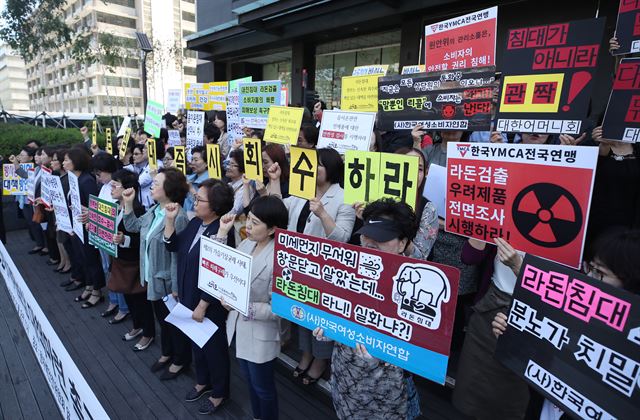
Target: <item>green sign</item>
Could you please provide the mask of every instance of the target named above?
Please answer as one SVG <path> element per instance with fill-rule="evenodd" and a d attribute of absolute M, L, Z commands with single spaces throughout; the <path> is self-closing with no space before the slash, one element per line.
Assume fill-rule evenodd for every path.
<path fill-rule="evenodd" d="M 239 83 L 243 83 L 252 82 L 252 76 L 249 76 L 237 79 L 236 79 L 229 81 L 229 92 L 238 92 L 238 89 Z"/>
<path fill-rule="evenodd" d="M 87 224 L 89 243 L 97 247 L 112 256 L 117 258 L 118 245 L 114 241 L 114 235 L 117 234 L 117 219 L 118 205 L 99 198 L 90 194 L 89 203 L 89 220 Z"/>
<path fill-rule="evenodd" d="M 160 134 L 161 127 L 162 121 L 162 116 L 164 108 L 163 104 L 153 101 L 149 100 L 147 103 L 144 122 L 144 131 L 148 133 L 155 138 L 159 138 Z"/>

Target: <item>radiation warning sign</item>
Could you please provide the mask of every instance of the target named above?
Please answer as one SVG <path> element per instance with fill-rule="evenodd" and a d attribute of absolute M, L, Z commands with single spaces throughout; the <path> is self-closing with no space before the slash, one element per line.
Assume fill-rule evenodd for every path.
<path fill-rule="evenodd" d="M 597 148 L 551 145 L 495 144 L 479 145 L 464 143 L 448 143 L 447 151 L 446 231 L 490 242 L 496 237 L 504 238 L 516 249 L 577 268 L 581 262 L 598 152 Z"/>
<path fill-rule="evenodd" d="M 604 30 L 604 18 L 599 18 L 525 28 L 510 29 L 507 39 L 507 43 L 502 62 L 503 74 L 496 129 L 503 132 L 582 134 L 582 120 L 586 117 L 594 81 L 599 52 Z"/>

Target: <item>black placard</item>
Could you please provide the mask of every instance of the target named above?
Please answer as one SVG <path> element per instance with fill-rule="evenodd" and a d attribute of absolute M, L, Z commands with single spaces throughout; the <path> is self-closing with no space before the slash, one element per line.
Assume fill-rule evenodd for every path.
<path fill-rule="evenodd" d="M 640 58 L 630 58 L 628 59 L 622 59 L 618 68 L 603 121 L 603 137 L 606 139 L 617 140 L 628 142 L 636 142 L 640 141 Z"/>

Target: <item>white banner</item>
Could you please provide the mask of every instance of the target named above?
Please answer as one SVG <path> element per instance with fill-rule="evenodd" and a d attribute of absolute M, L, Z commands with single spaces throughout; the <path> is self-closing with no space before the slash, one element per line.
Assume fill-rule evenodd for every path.
<path fill-rule="evenodd" d="M 205 115 L 203 111 L 193 111 L 189 110 L 187 114 L 187 120 L 186 145 L 188 160 L 190 160 L 191 153 L 191 149 L 197 146 L 203 146 L 203 134 Z"/>
<path fill-rule="evenodd" d="M 168 89 L 168 95 L 166 105 L 166 111 L 173 114 L 177 114 L 180 108 L 181 104 L 181 100 L 182 90 L 180 89 Z"/>
<path fill-rule="evenodd" d="M 81 215 L 82 211 L 81 199 L 80 199 L 78 179 L 76 175 L 72 172 L 68 172 L 69 188 L 69 199 L 70 199 L 73 222 L 73 233 L 78 236 L 80 240 L 84 243 L 84 229 L 82 224 L 78 220 Z"/>
<path fill-rule="evenodd" d="M 54 398 L 64 419 L 109 419 L 108 415 L 87 383 L 45 315 L 32 294 L 3 244 L 0 243 L 0 270 L 12 300 L 25 331 L 26 337 L 30 343 Z"/>
<path fill-rule="evenodd" d="M 116 137 L 116 139 L 119 137 L 124 136 L 126 130 L 129 126 L 130 124 L 131 118 L 127 116 L 128 117 L 124 117 L 122 124 L 120 127 Z"/>
<path fill-rule="evenodd" d="M 324 110 L 322 116 L 322 120 L 320 128 L 317 148 L 332 148 L 343 154 L 348 150 L 352 150 L 369 151 L 369 148 L 372 136 L 376 113 L 362 112 L 354 112 L 330 110 Z"/>
<path fill-rule="evenodd" d="M 168 130 L 168 144 L 170 147 L 175 146 L 180 146 L 181 144 L 180 134 L 179 130 Z"/>
<path fill-rule="evenodd" d="M 237 250 L 201 235 L 200 246 L 200 262 L 198 282 L 199 288 L 219 300 L 224 299 L 225 303 L 244 315 L 248 316 L 248 311 L 251 283 L 251 271 L 252 257 Z"/>
<path fill-rule="evenodd" d="M 227 110 L 226 110 L 228 139 L 229 145 L 233 145 L 234 141 L 238 139 L 242 140 L 243 136 L 242 128 L 240 124 L 239 107 L 239 95 L 236 90 L 236 92 L 227 94 Z"/>

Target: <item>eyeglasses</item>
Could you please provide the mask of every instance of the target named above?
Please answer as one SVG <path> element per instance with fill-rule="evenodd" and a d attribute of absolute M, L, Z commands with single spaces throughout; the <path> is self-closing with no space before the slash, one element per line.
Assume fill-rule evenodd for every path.
<path fill-rule="evenodd" d="M 115 184 L 111 183 L 113 184 L 111 185 L 113 189 L 122 188 L 123 188 L 123 185 L 119 184 Z"/>
<path fill-rule="evenodd" d="M 204 202 L 202 203 L 207 203 L 210 201 L 206 200 L 205 200 L 197 196 L 195 196 L 195 203 Z"/>
<path fill-rule="evenodd" d="M 586 274 L 591 277 L 600 281 L 603 281 L 606 274 L 600 269 L 592 262 L 588 262 L 590 263 L 587 263 L 587 272 Z"/>

